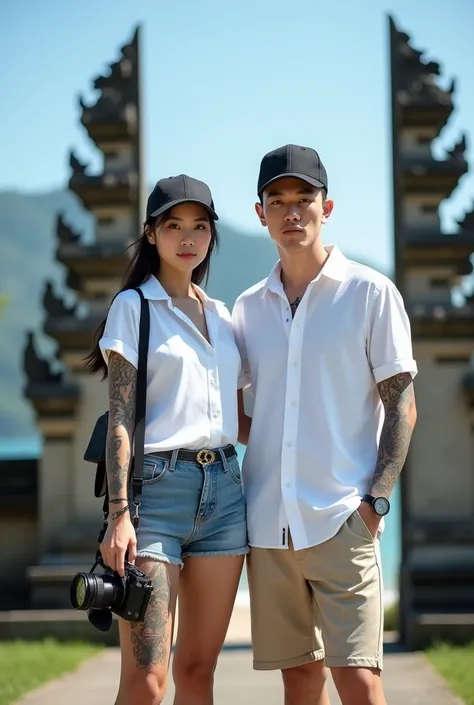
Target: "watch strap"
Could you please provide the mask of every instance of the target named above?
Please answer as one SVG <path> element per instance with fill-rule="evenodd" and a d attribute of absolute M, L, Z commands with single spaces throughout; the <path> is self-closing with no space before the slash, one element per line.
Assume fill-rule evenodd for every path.
<path fill-rule="evenodd" d="M 371 505 L 373 505 L 375 498 L 373 495 L 367 493 L 365 494 L 364 494 L 361 501 L 365 502 Z"/>

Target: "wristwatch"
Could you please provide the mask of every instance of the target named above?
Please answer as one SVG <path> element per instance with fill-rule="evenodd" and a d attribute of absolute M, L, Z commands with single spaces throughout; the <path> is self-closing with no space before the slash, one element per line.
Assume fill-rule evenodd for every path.
<path fill-rule="evenodd" d="M 390 503 L 388 499 L 382 496 L 376 497 L 369 494 L 365 494 L 362 498 L 362 501 L 370 504 L 372 508 L 376 515 L 380 517 L 384 517 L 389 513 L 390 509 Z"/>

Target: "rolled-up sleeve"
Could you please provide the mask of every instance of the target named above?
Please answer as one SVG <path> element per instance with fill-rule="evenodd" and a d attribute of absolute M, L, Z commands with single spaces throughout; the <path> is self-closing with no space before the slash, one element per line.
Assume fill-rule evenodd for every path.
<path fill-rule="evenodd" d="M 244 389 L 250 386 L 251 382 L 244 331 L 243 320 L 243 305 L 241 300 L 237 299 L 233 308 L 232 315 L 232 323 L 235 340 L 240 353 L 241 363 L 240 372 L 238 382 L 238 389 Z"/>
<path fill-rule="evenodd" d="M 410 322 L 400 293 L 393 283 L 388 281 L 376 289 L 373 296 L 368 345 L 368 356 L 374 378 L 377 384 L 388 378 L 404 372 L 410 373 L 413 379 L 418 372 L 417 365 L 413 357 L 413 353 Z"/>
<path fill-rule="evenodd" d="M 132 290 L 127 290 L 117 295 L 110 306 L 103 335 L 99 341 L 99 346 L 105 361 L 108 366 L 110 352 L 117 352 L 136 368 L 138 367 L 138 347 L 139 333 L 140 299 L 138 293 Z"/>

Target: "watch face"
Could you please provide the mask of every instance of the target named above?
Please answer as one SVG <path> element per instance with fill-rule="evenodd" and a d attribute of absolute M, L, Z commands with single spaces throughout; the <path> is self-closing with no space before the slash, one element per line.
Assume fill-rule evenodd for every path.
<path fill-rule="evenodd" d="M 389 500 L 383 497 L 379 497 L 374 500 L 373 504 L 373 508 L 377 515 L 381 516 L 385 516 L 389 512 L 390 506 Z"/>

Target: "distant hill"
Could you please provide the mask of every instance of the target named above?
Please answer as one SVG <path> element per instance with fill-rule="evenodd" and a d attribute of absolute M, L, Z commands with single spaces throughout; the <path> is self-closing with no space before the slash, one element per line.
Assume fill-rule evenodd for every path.
<path fill-rule="evenodd" d="M 22 354 L 27 330 L 41 331 L 43 319 L 41 299 L 44 280 L 50 278 L 62 289 L 64 277 L 63 267 L 55 261 L 55 240 L 54 229 L 56 214 L 61 211 L 90 236 L 91 228 L 91 218 L 83 212 L 75 198 L 69 193 L 57 192 L 34 195 L 25 195 L 14 192 L 1 192 L 0 197 L 0 295 L 4 299 L 0 316 L 0 437 L 31 435 L 33 429 L 34 417 L 30 405 L 23 399 L 22 388 L 24 383 Z M 44 337 L 41 341 L 41 352 L 46 354 L 54 350 L 54 342 Z"/>
<path fill-rule="evenodd" d="M 59 291 L 64 292 L 65 268 L 55 260 L 55 220 L 58 212 L 63 212 L 68 223 L 73 224 L 78 232 L 84 233 L 84 240 L 91 240 L 93 224 L 92 219 L 82 208 L 75 196 L 69 192 L 56 192 L 30 195 L 4 191 L 0 196 L 0 361 L 0 436 L 28 436 L 34 433 L 34 416 L 30 405 L 23 397 L 24 376 L 23 371 L 23 351 L 27 330 L 32 329 L 39 333 L 40 353 L 48 356 L 55 352 L 56 343 L 42 334 L 44 315 L 41 301 L 45 279 L 51 279 Z M 207 290 L 211 296 L 221 299 L 230 307 L 242 290 L 265 276 L 277 258 L 274 247 L 268 237 L 243 234 L 231 226 L 219 221 L 220 247 L 214 259 Z"/>
<path fill-rule="evenodd" d="M 45 279 L 52 279 L 58 290 L 64 292 L 65 268 L 55 261 L 55 219 L 59 212 L 64 213 L 67 221 L 79 232 L 83 233 L 85 242 L 93 238 L 93 220 L 82 208 L 75 196 L 69 192 L 56 191 L 42 194 L 24 194 L 16 192 L 0 192 L 0 431 L 0 437 L 29 436 L 35 433 L 34 416 L 30 405 L 23 397 L 23 350 L 28 329 L 39 333 L 40 353 L 48 356 L 55 351 L 55 342 L 41 334 L 44 316 L 41 301 Z M 229 224 L 219 220 L 220 248 L 213 261 L 207 290 L 209 295 L 223 300 L 231 308 L 239 293 L 264 277 L 275 263 L 277 256 L 274 245 L 262 229 L 261 234 L 244 234 Z"/>

